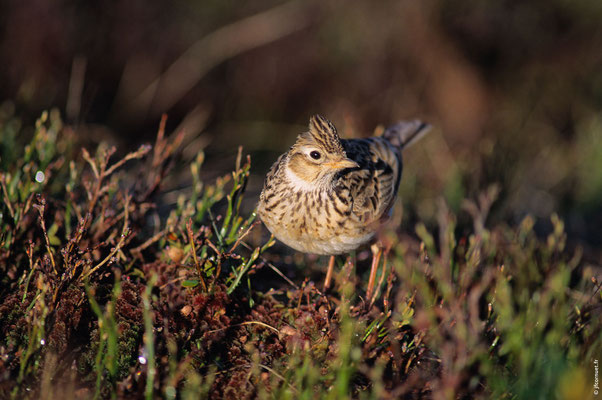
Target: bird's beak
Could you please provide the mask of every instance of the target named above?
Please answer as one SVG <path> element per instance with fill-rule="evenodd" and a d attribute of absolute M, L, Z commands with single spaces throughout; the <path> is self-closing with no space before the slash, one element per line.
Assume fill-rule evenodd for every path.
<path fill-rule="evenodd" d="M 327 162 L 327 166 L 333 169 L 339 170 L 349 168 L 358 168 L 359 166 L 360 165 L 356 162 L 348 158 L 343 158 L 343 159 L 336 161 L 328 163 Z"/>

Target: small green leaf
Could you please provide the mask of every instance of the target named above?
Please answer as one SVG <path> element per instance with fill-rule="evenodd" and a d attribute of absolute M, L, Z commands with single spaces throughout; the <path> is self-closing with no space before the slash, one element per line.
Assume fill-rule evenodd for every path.
<path fill-rule="evenodd" d="M 198 286 L 199 282 L 198 280 L 186 280 L 182 282 L 182 286 L 185 287 L 189 288 L 193 288 L 197 286 Z"/>
<path fill-rule="evenodd" d="M 61 245 L 61 241 L 60 240 L 57 236 L 54 235 L 50 236 L 49 234 L 49 241 L 50 245 L 55 246 L 59 246 Z"/>

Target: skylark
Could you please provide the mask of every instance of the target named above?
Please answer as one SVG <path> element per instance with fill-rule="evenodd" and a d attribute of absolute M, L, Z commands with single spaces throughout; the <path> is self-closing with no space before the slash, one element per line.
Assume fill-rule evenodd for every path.
<path fill-rule="evenodd" d="M 341 139 L 332 123 L 322 116 L 317 115 L 310 118 L 309 131 L 299 135 L 294 145 L 285 153 L 280 156 L 268 172 L 258 206 L 258 215 L 269 230 L 276 238 L 298 251 L 331 256 L 325 286 L 329 287 L 335 255 L 347 253 L 372 240 L 379 227 L 390 215 L 397 193 L 402 171 L 402 149 L 426 133 L 430 125 L 417 121 L 400 122 L 386 129 L 381 136 L 362 139 Z M 380 253 L 374 255 L 367 293 L 369 298 L 372 291 Z"/>

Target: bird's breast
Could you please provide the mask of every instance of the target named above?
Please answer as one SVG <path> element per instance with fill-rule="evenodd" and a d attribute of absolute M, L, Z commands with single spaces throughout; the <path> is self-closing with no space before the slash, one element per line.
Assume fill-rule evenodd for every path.
<path fill-rule="evenodd" d="M 294 249 L 304 252 L 325 255 L 329 255 L 346 253 L 354 250 L 371 239 L 374 233 L 366 224 L 361 223 L 352 212 L 351 208 L 352 204 L 340 199 L 334 191 L 314 191 L 306 192 L 291 189 L 283 192 L 278 195 L 263 194 L 258 209 L 259 216 L 269 230 L 276 238 Z"/>

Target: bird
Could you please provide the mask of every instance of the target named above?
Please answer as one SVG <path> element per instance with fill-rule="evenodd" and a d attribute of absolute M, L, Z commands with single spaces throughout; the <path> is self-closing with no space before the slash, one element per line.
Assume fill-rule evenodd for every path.
<path fill-rule="evenodd" d="M 389 127 L 379 136 L 357 139 L 341 139 L 333 123 L 321 115 L 315 115 L 310 118 L 308 130 L 298 135 L 292 147 L 277 159 L 267 174 L 257 207 L 257 215 L 274 237 L 288 246 L 300 252 L 331 256 L 324 285 L 326 291 L 330 285 L 336 255 L 348 253 L 373 240 L 381 225 L 391 217 L 402 174 L 402 150 L 419 139 L 430 129 L 430 125 L 419 120 L 401 121 Z M 378 246 L 374 251 L 366 297 L 371 296 L 383 246 Z"/>

